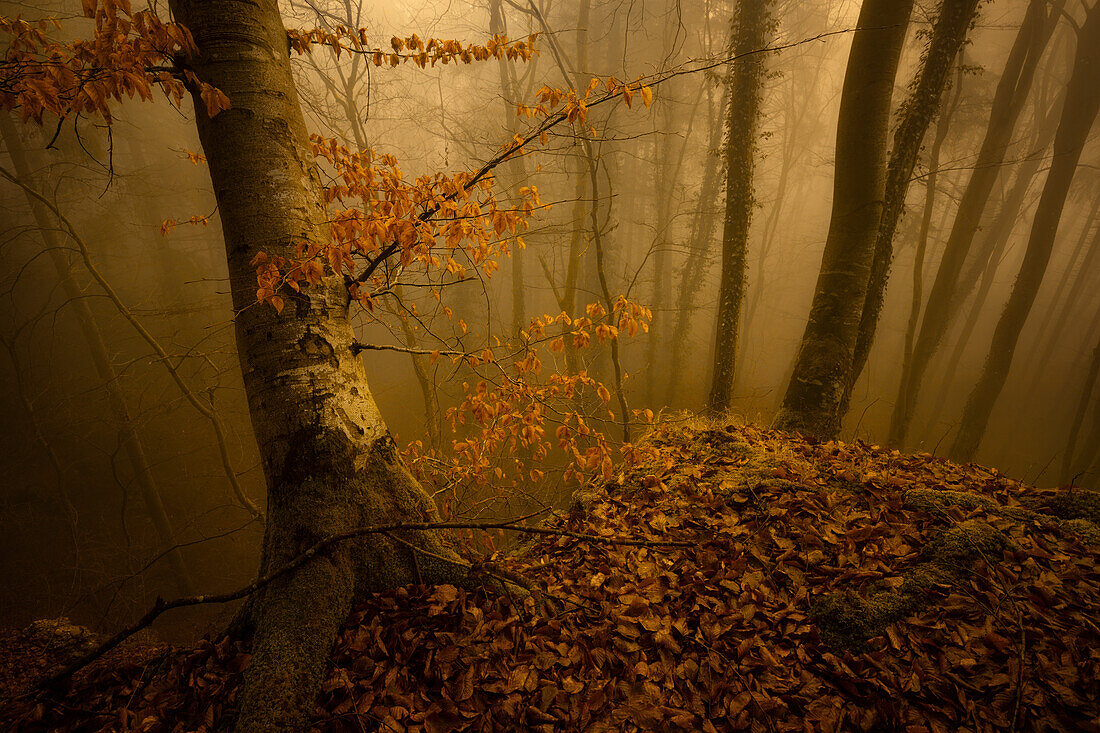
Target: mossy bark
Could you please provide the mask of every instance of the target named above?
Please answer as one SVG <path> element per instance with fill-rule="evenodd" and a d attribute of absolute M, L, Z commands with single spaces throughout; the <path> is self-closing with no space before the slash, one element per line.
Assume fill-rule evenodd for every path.
<path fill-rule="evenodd" d="M 754 176 L 757 132 L 766 74 L 766 54 L 755 52 L 765 48 L 774 26 L 771 0 L 741 0 L 731 27 L 730 51 L 735 60 L 731 65 L 729 98 L 727 110 L 725 148 L 726 186 L 720 279 L 714 341 L 712 379 L 707 404 L 708 411 L 713 414 L 722 413 L 731 407 L 746 276 L 748 239 L 754 204 Z"/>
<path fill-rule="evenodd" d="M 846 69 L 837 128 L 833 201 L 830 225 L 810 313 L 782 405 L 774 423 L 778 429 L 795 430 L 820 439 L 831 439 L 839 432 L 839 408 L 848 380 L 873 259 L 875 238 L 882 211 L 886 179 L 887 142 L 891 104 L 897 68 L 913 4 L 911 0 L 866 0 L 862 5 Z"/>
<path fill-rule="evenodd" d="M 334 277 L 299 294 L 283 288 L 284 312 L 255 303 L 256 279 L 252 258 L 259 252 L 290 257 L 300 242 L 324 242 L 328 236 L 321 189 L 291 73 L 286 32 L 274 0 L 172 0 L 172 11 L 192 32 L 200 53 L 186 62 L 198 76 L 227 94 L 233 107 L 211 118 L 196 98 L 197 123 L 219 207 L 229 267 L 239 354 L 252 421 L 268 486 L 269 515 L 260 572 L 278 567 L 322 538 L 357 526 L 400 521 L 437 520 L 434 503 L 404 467 L 370 392 L 362 365 L 353 349 L 354 335 L 348 319 L 349 296 L 341 278 Z M 238 731 L 297 731 L 305 729 L 335 636 L 357 593 L 414 582 L 462 582 L 466 571 L 439 534 L 411 533 L 400 541 L 379 534 L 342 545 L 267 587 L 253 605 L 253 656 L 239 695 Z"/>

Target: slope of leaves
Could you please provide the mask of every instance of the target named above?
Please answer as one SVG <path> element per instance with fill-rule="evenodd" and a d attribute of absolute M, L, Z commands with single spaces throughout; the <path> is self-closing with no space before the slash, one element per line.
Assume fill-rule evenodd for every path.
<path fill-rule="evenodd" d="M 651 546 L 629 547 L 554 536 L 539 539 L 499 563 L 534 580 L 538 589 L 525 599 L 443 587 L 409 587 L 363 599 L 340 636 L 314 722 L 316 731 L 411 730 L 799 730 L 1100 730 L 1100 576 L 1094 530 L 1095 494 L 1075 492 L 1072 500 L 1010 480 L 993 470 L 858 444 L 813 444 L 756 427 L 659 428 L 647 438 L 651 458 L 583 497 L 559 526 L 574 531 L 652 540 Z M 64 700 L 14 706 L 17 730 L 212 730 L 232 700 L 247 653 L 228 642 L 204 644 L 153 658 L 119 654 L 80 674 Z M 928 564 L 932 547 L 960 564 L 937 575 L 910 613 L 849 648 L 824 642 L 814 610 L 837 596 L 867 599 L 896 590 Z M 942 552 L 946 538 L 975 525 L 988 526 L 1004 549 L 977 556 Z M 658 545 L 669 540 L 693 542 L 690 549 Z"/>

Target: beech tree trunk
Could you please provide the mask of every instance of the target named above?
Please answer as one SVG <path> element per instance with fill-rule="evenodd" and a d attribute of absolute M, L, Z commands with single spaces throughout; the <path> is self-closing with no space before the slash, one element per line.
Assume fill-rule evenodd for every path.
<path fill-rule="evenodd" d="M 766 72 L 765 53 L 751 53 L 766 47 L 773 25 L 771 0 L 741 0 L 731 30 L 731 55 L 738 57 L 731 65 L 725 146 L 726 194 L 722 244 L 721 268 L 713 354 L 712 379 L 706 409 L 715 415 L 731 408 L 742 304 L 744 299 L 748 239 L 754 204 L 754 175 L 757 131 Z"/>
<path fill-rule="evenodd" d="M 847 65 L 838 119 L 832 216 L 809 317 L 782 405 L 774 421 L 777 428 L 797 431 L 821 439 L 832 439 L 839 432 L 839 409 L 848 381 L 874 254 L 875 238 L 882 211 L 886 179 L 887 140 L 894 82 L 913 4 L 912 0 L 865 0 L 862 6 Z"/>
<path fill-rule="evenodd" d="M 967 403 L 960 428 L 950 452 L 955 460 L 970 461 L 979 446 L 995 403 L 1007 379 L 1018 340 L 1045 274 L 1070 186 L 1087 139 L 1100 107 L 1100 4 L 1093 4 L 1078 35 L 1077 54 L 1053 148 L 1053 159 L 1035 215 L 1027 249 L 1015 284 L 994 334 L 993 341 L 981 375 Z"/>
<path fill-rule="evenodd" d="M 895 232 L 903 215 L 907 191 L 928 128 L 940 108 L 942 96 L 952 68 L 976 16 L 980 0 L 942 0 L 911 96 L 904 102 L 901 120 L 894 137 L 894 145 L 888 164 L 884 206 L 876 237 L 870 279 L 862 310 L 857 341 L 854 349 L 852 366 L 837 420 L 842 421 L 848 410 L 852 389 L 859 378 L 868 360 L 884 301 L 893 254 Z M 922 223 L 922 229 L 926 239 L 927 229 Z"/>
<path fill-rule="evenodd" d="M 230 274 L 238 349 L 250 411 L 268 488 L 268 517 L 260 573 L 280 566 L 323 537 L 358 526 L 397 521 L 437 520 L 435 504 L 404 466 L 370 392 L 362 364 L 353 351 L 353 334 L 348 318 L 349 296 L 341 278 L 330 278 L 298 295 L 284 287 L 286 306 L 281 314 L 255 303 L 256 279 L 252 259 L 259 252 L 292 257 L 298 242 L 323 242 L 328 236 L 320 182 L 291 74 L 286 33 L 275 0 L 172 0 L 173 15 L 193 32 L 199 53 L 187 62 L 198 76 L 226 93 L 233 107 L 209 119 L 200 100 L 195 101 L 197 124 L 219 207 Z M 253 605 L 253 655 L 239 694 L 238 731 L 300 731 L 306 728 L 335 636 L 357 593 L 414 582 L 462 581 L 467 575 L 439 534 L 408 532 L 402 544 L 382 535 L 344 544 L 267 587 Z"/>
<path fill-rule="evenodd" d="M 892 417 L 888 441 L 894 445 L 904 444 L 924 375 L 957 306 L 956 292 L 959 278 L 1014 131 L 1016 122 L 1030 89 L 1038 63 L 1056 24 L 1064 0 L 1058 0 L 1048 13 L 1045 0 L 1031 0 L 996 90 L 985 137 L 971 176 L 959 205 L 937 274 L 930 291 L 920 329 L 913 348 L 911 360 L 902 365 L 902 375 Z"/>

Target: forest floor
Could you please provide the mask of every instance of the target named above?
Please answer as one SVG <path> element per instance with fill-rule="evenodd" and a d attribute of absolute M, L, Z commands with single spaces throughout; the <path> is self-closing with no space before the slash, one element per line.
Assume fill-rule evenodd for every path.
<path fill-rule="evenodd" d="M 364 599 L 348 620 L 332 655 L 332 670 L 319 699 L 314 727 L 326 731 L 588 730 L 805 731 L 1100 730 L 1100 493 L 1037 489 L 977 465 L 960 466 L 926 454 L 908 455 L 861 443 L 812 443 L 753 426 L 659 427 L 646 441 L 656 452 L 617 481 L 579 496 L 574 510 L 547 525 L 576 533 L 643 540 L 632 547 L 566 536 L 543 536 L 503 562 L 536 583 L 526 599 L 449 587 L 408 587 Z M 186 650 L 142 642 L 117 650 L 78 674 L 64 698 L 28 697 L 7 706 L 6 727 L 22 730 L 209 731 L 232 701 L 247 654 L 234 643 L 205 641 Z M 0 697 L 43 670 L 14 657 L 43 655 L 15 633 L 0 665 Z"/>

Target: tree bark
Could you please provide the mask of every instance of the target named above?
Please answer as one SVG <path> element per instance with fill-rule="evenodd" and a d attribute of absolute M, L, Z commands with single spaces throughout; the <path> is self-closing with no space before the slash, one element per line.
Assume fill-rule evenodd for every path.
<path fill-rule="evenodd" d="M 995 403 L 1006 381 L 1018 340 L 1045 274 L 1070 186 L 1083 149 L 1100 107 L 1100 4 L 1093 4 L 1078 35 L 1077 54 L 1053 148 L 1053 159 L 1035 215 L 1027 249 L 1016 281 L 998 325 L 981 375 L 967 403 L 960 428 L 950 452 L 956 460 L 969 461 L 979 446 Z"/>
<path fill-rule="evenodd" d="M 925 372 L 957 305 L 956 296 L 960 271 L 964 265 L 1012 136 L 1016 122 L 1030 89 L 1038 63 L 1056 24 L 1064 0 L 1058 0 L 1048 14 L 1045 0 L 1031 0 L 993 99 L 989 124 L 972 174 L 962 198 L 928 300 L 910 361 L 902 365 L 902 376 L 892 417 L 888 441 L 894 445 L 901 445 L 905 440 Z"/>
<path fill-rule="evenodd" d="M 943 0 L 932 28 L 932 34 L 911 94 L 903 105 L 901 121 L 894 136 L 894 145 L 888 166 L 883 210 L 876 237 L 870 279 L 861 315 L 858 336 L 854 350 L 852 367 L 841 404 L 838 418 L 841 422 L 848 410 L 852 390 L 868 360 L 884 301 L 893 254 L 894 235 L 903 215 L 907 191 L 928 127 L 940 109 L 942 96 L 952 68 L 977 14 L 979 0 Z M 926 243 L 927 226 L 921 223 Z M 934 178 L 930 178 L 929 185 L 934 185 Z"/>
<path fill-rule="evenodd" d="M 832 216 L 810 314 L 782 405 L 774 421 L 777 428 L 797 431 L 821 439 L 831 439 L 839 432 L 839 408 L 848 380 L 874 254 L 875 237 L 883 206 L 890 109 L 897 68 L 913 3 L 909 0 L 865 0 L 862 6 L 847 65 L 838 118 Z"/>
<path fill-rule="evenodd" d="M 731 28 L 730 56 L 739 57 L 731 64 L 729 101 L 726 113 L 725 164 L 726 174 L 726 194 L 723 230 L 720 279 L 713 354 L 712 379 L 706 409 L 713 414 L 723 413 L 731 407 L 741 313 L 745 287 L 748 239 L 754 204 L 754 176 L 757 132 L 766 73 L 765 54 L 752 52 L 765 48 L 774 25 L 771 0 L 741 0 Z"/>
<path fill-rule="evenodd" d="M 354 336 L 348 318 L 349 294 L 339 276 L 298 293 L 282 288 L 286 306 L 281 314 L 256 302 L 253 258 L 258 252 L 292 257 L 299 242 L 325 242 L 328 235 L 320 182 L 291 74 L 286 33 L 275 0 L 172 0 L 173 15 L 192 31 L 199 53 L 186 61 L 199 78 L 227 93 L 233 107 L 209 119 L 201 100 L 195 99 L 197 124 L 219 208 L 230 274 L 238 349 L 250 411 L 268 487 L 268 518 L 260 574 L 289 560 L 319 539 L 356 526 L 381 522 L 435 520 L 439 516 L 430 497 L 404 467 L 370 391 L 362 364 L 353 351 Z M 266 588 L 253 604 L 253 655 L 239 694 L 238 731 L 304 731 L 335 636 L 357 593 L 414 582 L 463 581 L 467 573 L 439 534 L 411 533 L 402 539 L 418 548 L 381 536 L 337 548 Z"/>

